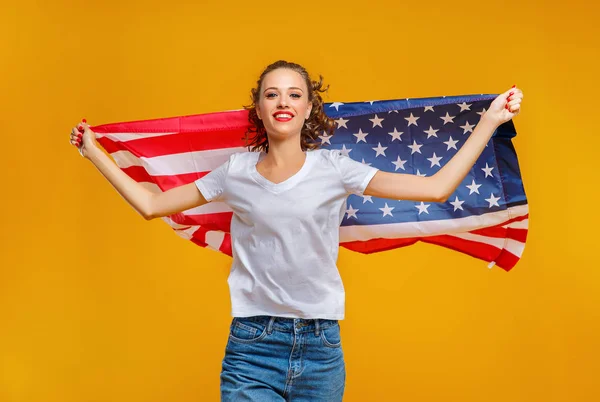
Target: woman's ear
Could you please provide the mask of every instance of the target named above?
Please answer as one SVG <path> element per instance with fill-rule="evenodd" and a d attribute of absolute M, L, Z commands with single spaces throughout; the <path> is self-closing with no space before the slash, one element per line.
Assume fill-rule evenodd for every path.
<path fill-rule="evenodd" d="M 260 115 L 260 110 L 258 106 L 259 105 L 255 106 L 256 113 L 259 120 L 263 120 L 262 119 Z"/>
<path fill-rule="evenodd" d="M 310 116 L 310 114 L 312 110 L 312 105 L 313 107 L 312 101 L 309 105 L 308 109 L 307 110 L 306 118 L 304 119 L 308 119 Z"/>

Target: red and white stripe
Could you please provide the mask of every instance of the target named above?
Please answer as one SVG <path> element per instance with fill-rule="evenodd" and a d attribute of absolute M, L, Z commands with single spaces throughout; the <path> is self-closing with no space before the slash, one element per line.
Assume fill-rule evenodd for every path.
<path fill-rule="evenodd" d="M 224 163 L 232 153 L 245 151 L 243 137 L 249 122 L 246 109 L 208 114 L 111 124 L 92 127 L 98 141 L 113 158 L 119 167 L 131 177 L 151 190 L 158 192 L 192 182 Z M 345 226 L 340 228 L 340 246 L 363 253 L 371 253 L 410 245 L 418 241 L 441 245 L 489 262 L 490 266 L 497 265 L 508 271 L 517 263 L 523 253 L 528 227 L 528 205 L 521 205 L 509 209 L 467 218 L 381 225 Z M 163 218 L 178 235 L 203 247 L 208 247 L 232 256 L 229 229 L 233 211 L 223 203 L 214 202 Z"/>

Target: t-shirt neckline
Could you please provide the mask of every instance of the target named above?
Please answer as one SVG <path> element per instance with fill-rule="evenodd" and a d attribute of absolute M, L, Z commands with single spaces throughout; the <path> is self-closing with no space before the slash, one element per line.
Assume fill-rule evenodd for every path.
<path fill-rule="evenodd" d="M 304 163 L 298 172 L 288 178 L 284 181 L 279 183 L 275 183 L 267 179 L 258 172 L 256 166 L 264 152 L 255 152 L 254 158 L 251 158 L 251 162 L 250 171 L 253 178 L 257 183 L 266 189 L 274 193 L 279 193 L 288 190 L 294 186 L 305 177 L 309 170 L 313 160 L 311 151 L 305 151 L 306 156 Z"/>

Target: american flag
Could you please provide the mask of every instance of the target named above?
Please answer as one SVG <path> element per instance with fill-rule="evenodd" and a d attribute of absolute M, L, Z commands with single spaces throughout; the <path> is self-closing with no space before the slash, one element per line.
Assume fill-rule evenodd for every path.
<path fill-rule="evenodd" d="M 340 246 L 359 252 L 370 253 L 411 245 L 418 241 L 440 245 L 488 262 L 490 268 L 496 264 L 508 272 L 522 256 L 528 229 L 528 207 L 515 151 L 511 141 L 516 134 L 513 122 L 509 121 L 499 127 L 468 175 L 445 203 L 419 202 L 352 195 L 348 196 L 346 213 L 340 226 Z M 333 135 L 322 134 L 319 138 L 323 148 L 336 149 L 353 159 L 385 171 L 430 176 L 434 174 L 451 159 L 465 142 L 496 95 L 468 95 L 462 96 L 325 104 L 325 112 L 336 121 L 336 129 Z M 125 173 L 151 190 L 158 192 L 192 182 L 224 163 L 233 152 L 247 152 L 242 138 L 249 123 L 246 109 L 223 112 L 92 126 L 99 142 Z M 225 203 L 213 202 L 205 205 L 163 218 L 177 234 L 203 247 L 208 247 L 232 256 L 229 230 L 232 212 Z"/>

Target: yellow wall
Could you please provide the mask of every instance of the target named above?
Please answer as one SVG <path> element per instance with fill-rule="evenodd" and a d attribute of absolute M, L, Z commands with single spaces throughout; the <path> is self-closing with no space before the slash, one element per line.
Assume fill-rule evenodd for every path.
<path fill-rule="evenodd" d="M 598 222 L 598 66 L 599 8 L 576 0 L 553 6 L 546 1 L 429 1 L 402 3 L 396 1 L 288 2 L 95 1 L 14 2 L 0 11 L 1 192 L 0 273 L 0 402 L 84 402 L 218 401 L 220 367 L 231 317 L 227 283 L 229 258 L 179 239 L 162 221 L 145 222 L 68 143 L 68 131 L 83 116 L 92 124 L 238 109 L 249 100 L 249 90 L 262 68 L 279 57 L 299 62 L 331 84 L 329 102 L 501 92 L 516 83 L 526 92 L 523 113 L 515 120 L 519 134 L 515 142 L 531 208 L 530 233 L 523 259 L 511 273 L 449 250 L 423 244 L 369 256 L 341 250 L 339 264 L 347 294 L 346 320 L 341 321 L 347 367 L 346 401 L 600 401 L 600 263 L 595 251 Z"/>

